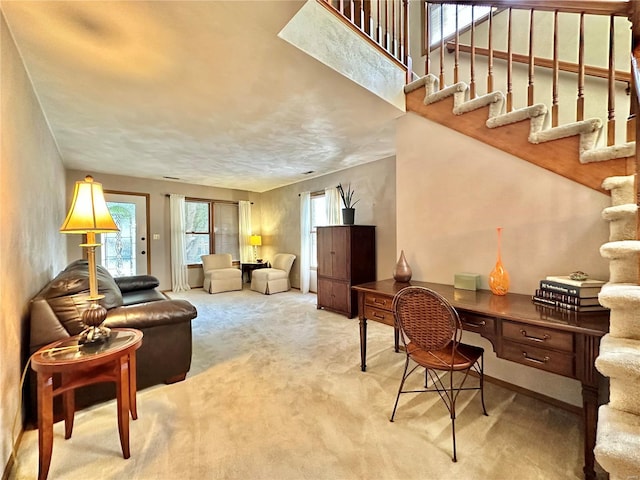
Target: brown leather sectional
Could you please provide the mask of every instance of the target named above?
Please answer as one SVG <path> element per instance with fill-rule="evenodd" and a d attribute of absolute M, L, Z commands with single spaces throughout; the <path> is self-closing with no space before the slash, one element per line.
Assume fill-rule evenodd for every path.
<path fill-rule="evenodd" d="M 184 300 L 172 300 L 158 290 L 159 283 L 156 277 L 145 275 L 113 278 L 103 266 L 98 266 L 98 292 L 106 296 L 99 302 L 109 311 L 104 325 L 111 328 L 124 327 L 140 329 L 144 334 L 143 343 L 137 354 L 137 383 L 139 389 L 162 383 L 172 383 L 184 379 L 190 368 L 192 351 L 191 320 L 197 316 L 196 307 Z M 81 321 L 82 312 L 87 308 L 89 288 L 87 260 L 77 260 L 68 266 L 52 280 L 30 301 L 30 355 L 45 344 L 80 333 L 84 327 Z M 76 410 L 115 397 L 115 386 L 107 383 L 93 385 L 76 390 Z M 35 375 L 30 371 L 31 377 L 29 420 L 36 421 Z"/>

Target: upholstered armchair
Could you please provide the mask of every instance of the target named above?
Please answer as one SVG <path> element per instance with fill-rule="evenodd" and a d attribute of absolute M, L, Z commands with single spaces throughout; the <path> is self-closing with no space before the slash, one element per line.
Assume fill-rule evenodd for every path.
<path fill-rule="evenodd" d="M 203 289 L 209 293 L 216 293 L 237 290 L 242 290 L 242 274 L 241 270 L 232 266 L 232 254 L 211 254 L 201 256 L 204 273 L 204 278 Z"/>
<path fill-rule="evenodd" d="M 296 256 L 292 254 L 282 253 L 275 254 L 272 264 L 272 268 L 254 270 L 252 274 L 251 289 L 264 294 L 270 294 L 288 291 L 291 287 L 289 277 L 290 271 Z"/>

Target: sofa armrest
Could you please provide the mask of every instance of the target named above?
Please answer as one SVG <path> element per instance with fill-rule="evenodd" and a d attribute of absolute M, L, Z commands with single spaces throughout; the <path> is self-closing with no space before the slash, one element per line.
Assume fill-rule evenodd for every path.
<path fill-rule="evenodd" d="M 151 302 L 119 307 L 109 310 L 104 325 L 111 328 L 133 328 L 142 329 L 155 326 L 179 323 L 191 320 L 197 316 L 196 308 L 192 304 L 185 300 L 162 300 Z"/>
<path fill-rule="evenodd" d="M 113 278 L 117 285 L 123 293 L 133 291 L 153 289 L 159 286 L 159 281 L 156 277 L 149 275 L 135 275 L 133 276 L 126 276 Z"/>

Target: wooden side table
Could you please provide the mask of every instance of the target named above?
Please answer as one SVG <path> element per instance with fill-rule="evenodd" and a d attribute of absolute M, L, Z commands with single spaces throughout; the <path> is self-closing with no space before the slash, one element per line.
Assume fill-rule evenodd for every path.
<path fill-rule="evenodd" d="M 251 263 L 247 262 L 241 264 L 242 275 L 244 280 L 245 272 L 247 275 L 247 283 L 251 283 L 251 279 L 252 271 L 256 269 L 268 268 L 267 262 Z"/>
<path fill-rule="evenodd" d="M 115 382 L 117 399 L 118 427 L 123 455 L 125 459 L 130 457 L 129 438 L 129 411 L 134 420 L 137 419 L 136 390 L 136 350 L 141 346 L 143 334 L 138 329 L 111 329 L 111 337 L 105 344 L 94 346 L 79 346 L 77 336 L 54 342 L 38 350 L 32 358 L 32 369 L 37 372 L 37 396 L 39 440 L 39 468 L 38 479 L 43 480 L 47 477 L 51 461 L 53 442 L 53 397 L 62 393 L 65 425 L 65 439 L 71 438 L 75 408 L 75 388 L 102 382 Z M 54 388 L 54 375 L 60 375 L 60 385 Z"/>

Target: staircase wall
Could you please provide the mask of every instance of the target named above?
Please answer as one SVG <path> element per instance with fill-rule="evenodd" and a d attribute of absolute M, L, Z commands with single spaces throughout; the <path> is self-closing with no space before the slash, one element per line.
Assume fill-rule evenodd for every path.
<path fill-rule="evenodd" d="M 503 226 L 502 259 L 511 277 L 511 292 L 532 295 L 541 279 L 548 275 L 582 270 L 597 278 L 608 278 L 608 262 L 599 255 L 599 246 L 608 241 L 609 227 L 597 214 L 610 205 L 611 197 L 520 160 L 513 156 L 409 112 L 398 121 L 396 142 L 397 248 L 404 250 L 416 280 L 452 283 L 455 272 L 471 272 L 481 274 L 482 288 L 488 289 L 487 277 L 496 262 L 496 227 Z M 488 355 L 487 371 L 506 381 L 576 405 L 581 405 L 579 382 L 543 372 L 535 372 Z M 489 353 L 493 350 L 489 344 L 483 344 Z M 477 344 L 484 340 L 476 337 Z"/>

